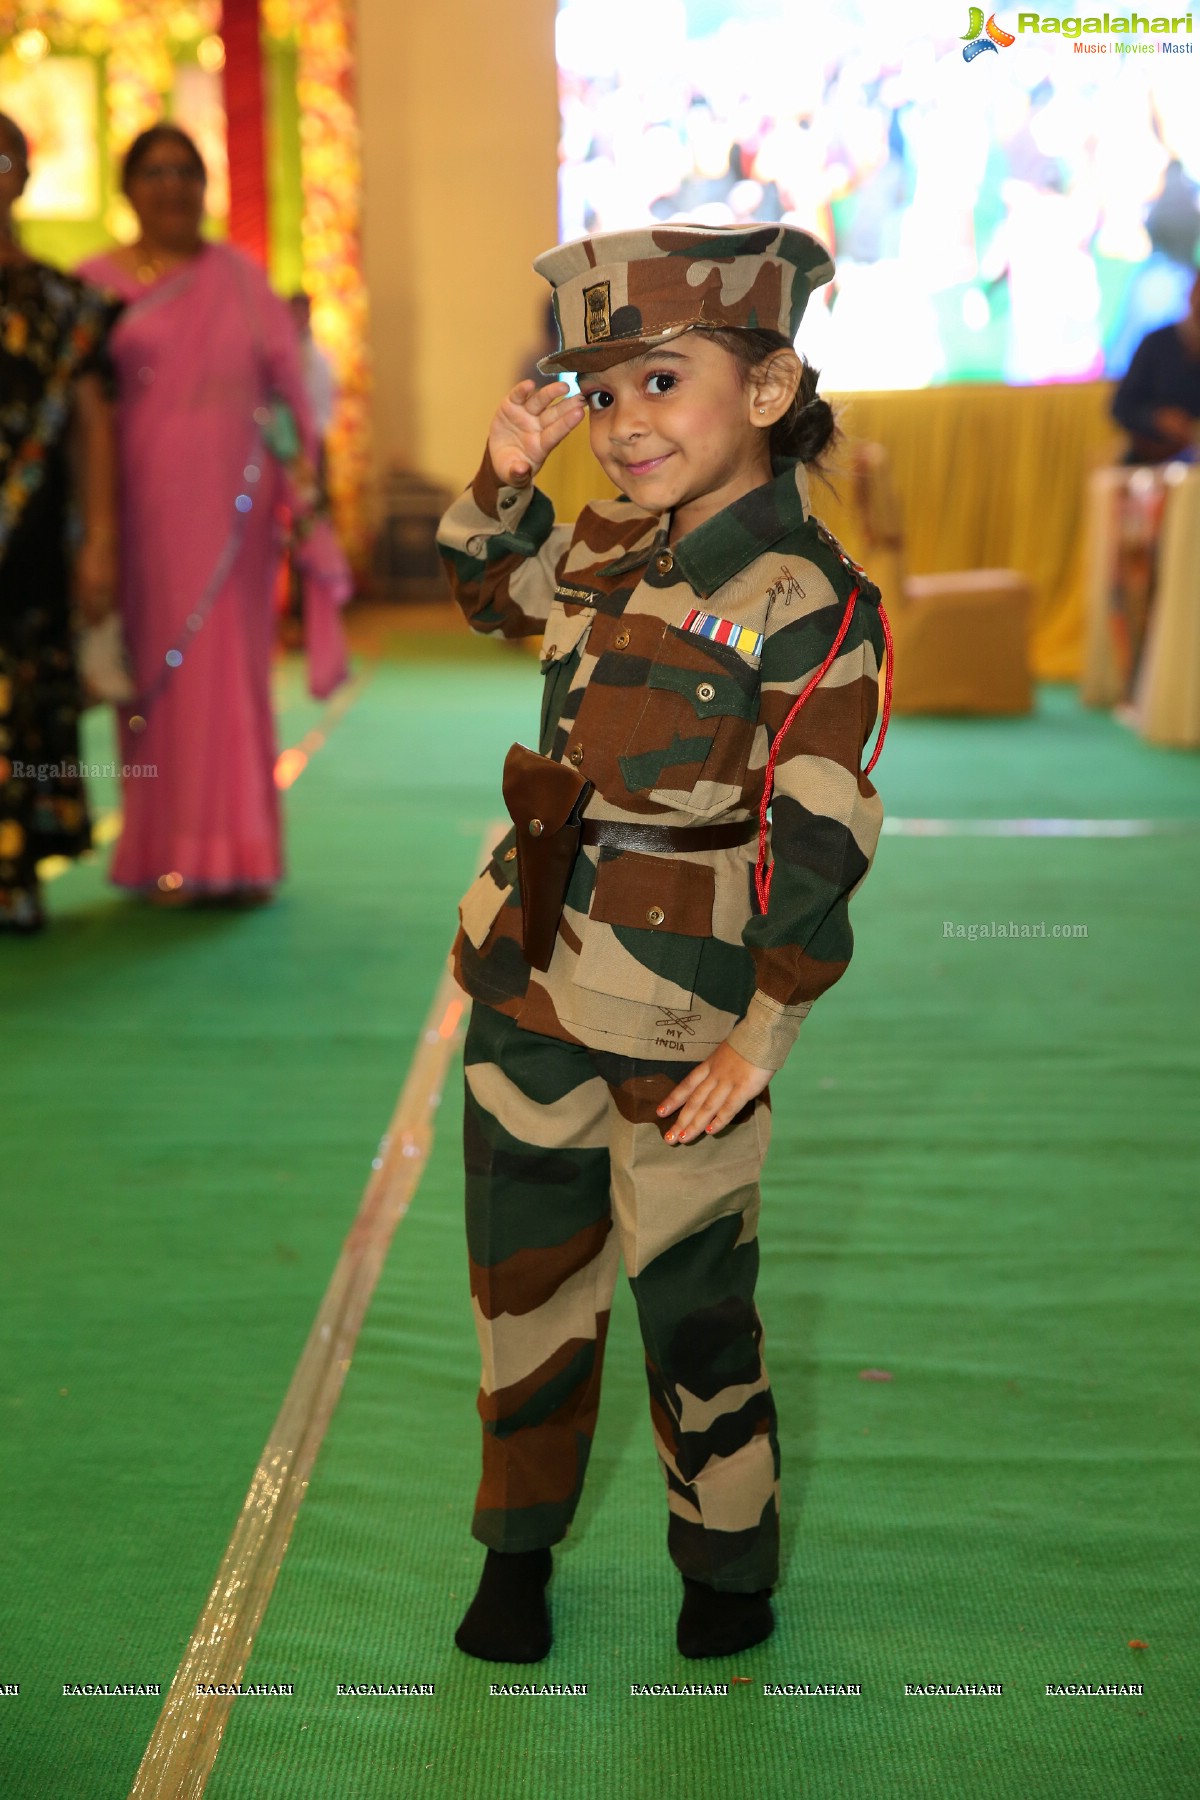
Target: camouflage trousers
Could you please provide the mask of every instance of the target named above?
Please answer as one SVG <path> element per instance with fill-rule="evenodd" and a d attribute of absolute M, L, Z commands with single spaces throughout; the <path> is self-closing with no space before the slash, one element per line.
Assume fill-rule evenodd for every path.
<path fill-rule="evenodd" d="M 778 1440 L 754 1294 L 758 1263 L 759 1172 L 769 1136 L 770 1108 L 765 1094 L 722 1133 L 682 1146 L 667 1146 L 655 1109 L 691 1065 L 617 1057 L 529 1032 L 493 1009 L 475 1004 L 466 1039 L 465 1163 L 471 1290 L 482 1361 L 483 1469 L 472 1533 L 489 1548 L 514 1552 L 552 1545 L 566 1534 L 579 1501 L 597 1418 L 604 1347 L 619 1262 L 624 1259 L 643 1338 L 654 1439 L 666 1481 L 669 1552 L 681 1573 L 724 1592 L 751 1592 L 773 1585 L 778 1573 Z"/>

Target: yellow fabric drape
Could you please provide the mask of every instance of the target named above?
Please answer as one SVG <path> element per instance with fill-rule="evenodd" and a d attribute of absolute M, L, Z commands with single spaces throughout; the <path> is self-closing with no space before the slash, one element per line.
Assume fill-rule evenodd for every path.
<path fill-rule="evenodd" d="M 914 574 L 992 567 L 1014 568 L 1034 583 L 1033 665 L 1037 676 L 1048 679 L 1076 678 L 1082 660 L 1085 503 L 1088 475 L 1118 454 L 1119 436 L 1109 419 L 1110 383 L 1020 387 L 973 385 L 832 396 L 846 439 L 876 441 L 887 448 L 903 511 L 906 572 Z M 555 452 L 538 478 L 561 520 L 573 519 L 587 500 L 613 491 L 590 454 L 584 425 Z M 812 483 L 813 508 L 868 571 L 872 563 L 853 512 L 853 491 L 844 451 L 830 463 L 832 490 L 818 479 Z"/>

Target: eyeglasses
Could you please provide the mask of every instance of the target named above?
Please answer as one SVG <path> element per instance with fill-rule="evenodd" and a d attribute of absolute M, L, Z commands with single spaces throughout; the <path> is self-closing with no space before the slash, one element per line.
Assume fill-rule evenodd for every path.
<path fill-rule="evenodd" d="M 190 164 L 167 164 L 155 165 L 151 164 L 137 168 L 129 178 L 132 181 L 145 181 L 156 184 L 163 184 L 173 179 L 189 185 L 205 185 L 206 173 Z"/>

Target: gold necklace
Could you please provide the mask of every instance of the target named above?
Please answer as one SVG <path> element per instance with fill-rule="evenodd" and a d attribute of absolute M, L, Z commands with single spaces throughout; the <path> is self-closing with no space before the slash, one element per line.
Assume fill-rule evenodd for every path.
<path fill-rule="evenodd" d="M 134 245 L 134 254 L 136 259 L 135 270 L 137 279 L 144 285 L 150 285 L 161 277 L 178 269 L 191 260 L 191 253 L 162 253 L 146 252 L 140 246 Z"/>
<path fill-rule="evenodd" d="M 175 253 L 147 251 L 142 245 L 134 245 L 137 279 L 147 286 L 174 269 L 187 259 Z"/>

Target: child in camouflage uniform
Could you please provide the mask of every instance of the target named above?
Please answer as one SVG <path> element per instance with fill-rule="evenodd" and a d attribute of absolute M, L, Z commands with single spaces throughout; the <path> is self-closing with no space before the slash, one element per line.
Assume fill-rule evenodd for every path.
<path fill-rule="evenodd" d="M 474 1004 L 465 1047 L 467 1222 L 472 1297 L 482 1356 L 483 1471 L 472 1531 L 488 1549 L 480 1587 L 455 1639 L 469 1655 L 497 1661 L 538 1661 L 550 1647 L 550 1546 L 565 1536 L 579 1500 L 598 1408 L 603 1349 L 619 1259 L 623 1255 L 643 1334 L 653 1430 L 666 1484 L 669 1551 L 684 1579 L 676 1643 L 687 1657 L 733 1654 L 769 1635 L 778 1562 L 778 1441 L 755 1301 L 760 1170 L 770 1131 L 768 1079 L 782 1064 L 814 1000 L 845 971 L 853 946 L 846 905 L 869 869 L 882 823 L 881 801 L 859 763 L 875 721 L 884 639 L 877 593 L 810 512 L 806 470 L 833 436 L 833 415 L 791 346 L 810 291 L 834 272 L 824 246 L 794 227 L 713 228 L 667 225 L 562 245 L 534 264 L 552 285 L 562 348 L 538 367 L 579 372 L 580 396 L 522 381 L 500 405 L 475 482 L 444 518 L 439 537 L 456 597 L 475 629 L 544 638 L 540 755 L 588 780 L 581 840 L 545 969 L 528 952 L 518 872 L 518 831 L 543 832 L 537 817 L 508 834 L 462 902 L 455 971 Z M 595 456 L 623 497 L 587 506 L 575 525 L 559 525 L 532 479 L 547 455 L 587 414 Z M 754 863 L 771 753 L 773 881 Z"/>

